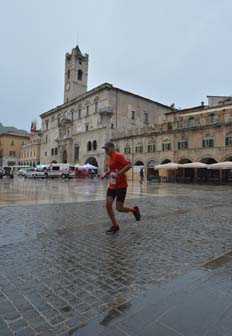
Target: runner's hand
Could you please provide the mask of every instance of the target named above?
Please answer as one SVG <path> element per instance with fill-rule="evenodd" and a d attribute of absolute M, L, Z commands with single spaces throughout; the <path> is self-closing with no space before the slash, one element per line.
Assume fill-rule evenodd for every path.
<path fill-rule="evenodd" d="M 101 175 L 100 178 L 102 181 L 106 176 L 108 174 L 105 173 Z"/>
<path fill-rule="evenodd" d="M 118 173 L 117 172 L 114 172 L 110 173 L 111 178 L 117 179 L 116 178 L 118 177 Z"/>

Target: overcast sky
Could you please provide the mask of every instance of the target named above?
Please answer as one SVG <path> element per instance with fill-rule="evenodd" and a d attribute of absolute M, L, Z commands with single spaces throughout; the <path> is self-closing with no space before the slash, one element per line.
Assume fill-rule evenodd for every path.
<path fill-rule="evenodd" d="M 89 73 L 88 90 L 105 82 L 168 105 L 175 103 L 177 108 L 197 105 L 206 100 L 206 95 L 232 95 L 231 41 L 232 25 L 231 15 L 232 11 L 232 0 L 81 0 L 14 0 L 8 1 L 0 0 L 0 41 L 1 45 L 0 62 L 0 121 L 6 126 L 14 126 L 29 130 L 31 122 L 35 117 L 40 124 L 40 114 L 63 103 L 64 69 L 65 53 L 70 51 L 78 43 L 82 52 L 89 54 Z"/>

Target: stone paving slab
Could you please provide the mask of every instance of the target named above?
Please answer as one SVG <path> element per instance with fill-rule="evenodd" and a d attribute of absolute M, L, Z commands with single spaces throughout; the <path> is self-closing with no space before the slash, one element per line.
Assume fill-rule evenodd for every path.
<path fill-rule="evenodd" d="M 106 312 L 115 311 L 119 318 L 126 317 L 125 312 L 118 310 L 155 285 L 167 282 L 194 269 L 204 262 L 215 256 L 220 255 L 232 249 L 231 233 L 232 229 L 230 222 L 232 211 L 230 206 L 231 190 L 226 188 L 223 195 L 218 189 L 213 193 L 198 188 L 190 193 L 185 189 L 174 193 L 172 189 L 169 196 L 164 196 L 141 194 L 140 196 L 132 193 L 127 202 L 131 206 L 138 202 L 142 210 L 142 222 L 135 222 L 131 214 L 117 214 L 121 227 L 120 233 L 114 237 L 108 237 L 103 233 L 109 224 L 104 207 L 104 202 L 99 200 L 77 203 L 46 204 L 0 208 L 0 334 L 53 335 L 61 336 L 79 332 L 79 328 L 92 319 Z M 171 332 L 173 327 L 160 322 L 157 327 L 161 331 L 167 329 Z M 111 334 L 124 334 L 119 325 Z M 139 310 L 143 307 L 139 298 Z"/>
<path fill-rule="evenodd" d="M 227 336 L 231 335 L 232 323 L 231 315 L 232 311 L 232 294 L 227 292 L 227 287 L 229 283 L 231 287 L 232 263 L 232 257 L 231 260 L 224 265 L 218 266 L 218 269 L 211 271 L 195 270 L 168 283 L 155 286 L 130 302 L 120 306 L 114 311 L 103 314 L 78 330 L 73 334 L 80 336 L 90 335 L 103 336 L 110 335 L 111 331 L 115 330 L 116 335 L 139 336 L 149 336 L 153 335 L 164 336 L 173 336 L 178 335 L 182 336 L 197 335 L 208 336 L 213 335 Z"/>

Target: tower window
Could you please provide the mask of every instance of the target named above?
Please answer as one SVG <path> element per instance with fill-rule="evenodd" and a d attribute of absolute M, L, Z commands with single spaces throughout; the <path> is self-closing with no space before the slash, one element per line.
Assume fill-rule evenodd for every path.
<path fill-rule="evenodd" d="M 131 119 L 134 120 L 135 118 L 135 111 L 131 111 Z"/>
<path fill-rule="evenodd" d="M 144 112 L 144 125 L 147 126 L 148 126 L 149 122 L 149 116 L 148 112 Z"/>
<path fill-rule="evenodd" d="M 78 70 L 78 80 L 80 80 L 81 82 L 83 75 L 83 74 L 82 70 Z"/>
<path fill-rule="evenodd" d="M 74 160 L 77 161 L 79 160 L 79 145 L 78 145 L 74 147 Z"/>
<path fill-rule="evenodd" d="M 70 70 L 68 68 L 67 75 L 67 79 L 70 79 Z"/>
<path fill-rule="evenodd" d="M 78 112 L 78 117 L 80 120 L 81 116 L 81 109 L 79 109 Z"/>
<path fill-rule="evenodd" d="M 86 116 L 90 115 L 89 114 L 89 105 L 87 105 L 86 108 Z"/>
<path fill-rule="evenodd" d="M 97 141 L 95 139 L 93 142 L 93 150 L 97 150 Z"/>
<path fill-rule="evenodd" d="M 90 140 L 87 145 L 87 151 L 91 151 L 92 147 L 91 142 Z"/>
<path fill-rule="evenodd" d="M 99 112 L 98 111 L 98 101 L 96 101 L 95 104 L 95 113 Z"/>

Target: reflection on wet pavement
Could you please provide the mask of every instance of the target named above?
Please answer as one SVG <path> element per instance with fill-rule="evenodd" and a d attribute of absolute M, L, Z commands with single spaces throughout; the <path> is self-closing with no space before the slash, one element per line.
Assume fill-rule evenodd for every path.
<path fill-rule="evenodd" d="M 20 178 L 15 178 L 14 180 L 4 179 L 0 180 L 0 206 L 7 206 L 29 204 L 39 204 L 81 202 L 93 200 L 104 200 L 107 187 L 107 182 L 98 180 L 78 179 L 65 180 L 59 179 L 39 179 L 35 180 Z M 142 185 L 136 181 L 134 182 L 130 181 L 126 198 L 148 197 L 146 196 L 161 197 L 180 195 L 184 195 L 188 196 L 189 192 L 200 194 L 201 192 L 201 186 L 194 186 L 171 184 L 145 183 Z M 204 192 L 210 192 L 213 186 L 204 186 Z M 216 186 L 217 190 L 228 190 L 228 187 Z"/>
<path fill-rule="evenodd" d="M 94 316 L 107 311 L 101 325 L 108 325 L 112 319 L 120 318 L 115 311 L 118 307 L 125 308 L 124 314 L 130 309 L 130 301 L 154 285 L 165 283 L 179 275 L 190 271 L 207 261 L 232 249 L 231 238 L 232 233 L 231 220 L 231 191 L 229 187 L 217 186 L 190 186 L 172 185 L 146 184 L 142 186 L 138 183 L 130 184 L 127 201 L 128 205 L 138 204 L 142 210 L 142 222 L 136 222 L 131 214 L 116 214 L 122 229 L 117 236 L 109 237 L 103 233 L 110 224 L 105 211 L 105 200 L 106 184 L 96 180 L 47 180 L 49 181 L 15 179 L 14 181 L 4 180 L 0 182 L 0 263 L 1 267 L 0 280 L 0 334 L 12 335 L 15 330 L 20 331 L 26 328 L 25 335 L 67 335 L 72 333 Z"/>

